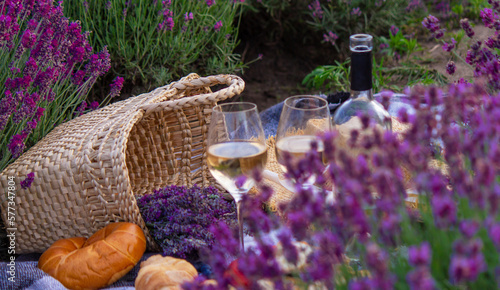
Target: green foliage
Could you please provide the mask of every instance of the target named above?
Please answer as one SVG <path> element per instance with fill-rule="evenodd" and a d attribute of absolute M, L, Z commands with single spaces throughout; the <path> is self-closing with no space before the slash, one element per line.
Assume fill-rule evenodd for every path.
<path fill-rule="evenodd" d="M 481 10 L 489 6 L 488 4 L 488 0 L 468 0 L 466 4 L 467 9 L 466 7 L 467 12 L 466 16 L 472 19 L 479 19 Z"/>
<path fill-rule="evenodd" d="M 422 84 L 426 85 L 435 84 L 443 85 L 447 83 L 446 77 L 435 70 L 430 70 L 417 64 L 410 62 L 402 62 L 399 66 L 391 67 L 384 67 L 384 59 L 382 58 L 378 61 L 374 59 L 372 72 L 373 82 L 373 88 L 375 92 L 385 89 L 396 91 L 402 91 L 404 87 L 418 84 Z M 318 67 L 305 77 L 302 83 L 310 88 L 327 91 L 350 91 L 350 59 L 348 59 L 342 63 L 335 61 L 335 65 L 326 65 Z M 397 84 L 405 83 L 403 86 L 398 86 Z"/>
<path fill-rule="evenodd" d="M 232 73 L 241 68 L 240 56 L 233 53 L 237 44 L 238 28 L 238 23 L 233 24 L 240 6 L 240 2 L 226 1 L 218 1 L 209 7 L 205 1 L 158 1 L 132 0 L 128 1 L 116 0 L 107 1 L 97 0 L 82 1 L 70 0 L 65 0 L 65 13 L 73 18 L 81 19 L 84 29 L 91 31 L 90 40 L 92 44 L 99 48 L 108 45 L 113 63 L 112 70 L 133 83 L 141 82 L 146 85 L 156 86 L 165 84 L 191 72 L 202 74 Z M 173 28 L 169 28 L 169 21 L 173 21 Z M 223 25 L 216 29 L 218 21 Z M 189 13 L 194 17 L 188 20 Z"/>
<path fill-rule="evenodd" d="M 379 40 L 386 46 L 381 52 L 386 54 L 393 58 L 395 57 L 406 56 L 407 58 L 413 53 L 422 49 L 417 42 L 417 39 L 413 37 L 408 37 L 404 36 L 402 30 L 400 30 L 395 34 L 389 32 L 389 39 L 382 35 Z"/>

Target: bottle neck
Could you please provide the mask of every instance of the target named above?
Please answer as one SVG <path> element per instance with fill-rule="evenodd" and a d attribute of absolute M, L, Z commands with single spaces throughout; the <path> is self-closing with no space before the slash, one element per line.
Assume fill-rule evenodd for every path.
<path fill-rule="evenodd" d="M 371 49 L 366 51 L 352 51 L 351 58 L 351 92 L 363 92 L 370 91 L 371 98 L 373 98 L 373 94 L 371 93 L 372 87 L 372 58 Z"/>
<path fill-rule="evenodd" d="M 356 91 L 351 89 L 350 96 L 351 99 L 364 99 L 370 101 L 374 100 L 373 91 L 372 89 L 360 91 Z"/>

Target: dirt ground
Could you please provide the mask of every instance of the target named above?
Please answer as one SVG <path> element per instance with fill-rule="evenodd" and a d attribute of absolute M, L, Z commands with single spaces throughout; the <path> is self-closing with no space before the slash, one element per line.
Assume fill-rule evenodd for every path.
<path fill-rule="evenodd" d="M 241 76 L 245 80 L 246 86 L 240 100 L 256 103 L 261 111 L 283 100 L 289 96 L 304 93 L 319 93 L 303 87 L 301 83 L 305 76 L 318 66 L 333 63 L 333 59 L 322 59 L 322 55 L 325 51 L 325 47 L 304 46 L 300 45 L 284 47 L 277 45 L 251 45 L 252 39 L 244 41 L 239 49 L 243 53 L 244 61 L 249 61 L 257 58 L 259 54 L 263 55 L 262 59 L 250 64 Z M 432 40 L 427 40 L 422 38 L 418 40 L 422 50 L 415 53 L 416 56 L 423 60 L 429 69 L 434 69 L 448 77 L 450 82 L 454 82 L 461 78 L 469 79 L 473 78 L 473 71 L 465 62 L 458 59 L 454 60 L 457 67 L 455 74 L 451 76 L 446 73 L 446 66 L 452 55 L 442 50 L 442 43 Z M 475 39 L 484 40 L 491 34 L 491 30 L 480 24 L 475 27 Z M 465 35 L 458 48 L 460 53 L 464 58 L 470 41 Z M 444 41 L 450 41 L 446 37 Z"/>

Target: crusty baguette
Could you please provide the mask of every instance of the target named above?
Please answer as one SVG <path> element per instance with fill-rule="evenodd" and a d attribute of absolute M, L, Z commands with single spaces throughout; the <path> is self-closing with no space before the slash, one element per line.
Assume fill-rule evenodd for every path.
<path fill-rule="evenodd" d="M 100 230 L 87 240 L 81 237 L 60 240 L 55 242 L 49 249 L 43 253 L 38 262 L 38 267 L 42 270 L 58 280 L 66 287 L 72 289 L 95 289 L 107 286 L 113 283 L 122 277 L 134 267 L 138 263 L 145 251 L 146 247 L 146 240 L 142 230 L 136 224 L 121 222 L 119 223 L 113 223 Z"/>

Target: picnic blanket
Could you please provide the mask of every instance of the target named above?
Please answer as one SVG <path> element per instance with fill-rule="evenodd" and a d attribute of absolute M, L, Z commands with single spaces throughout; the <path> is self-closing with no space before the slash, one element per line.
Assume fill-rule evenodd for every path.
<path fill-rule="evenodd" d="M 7 262 L 0 262 L 0 289 L 28 289 L 32 290 L 43 289 L 52 289 L 56 290 L 63 289 L 67 289 L 59 282 L 44 272 L 37 268 L 38 260 L 41 254 L 28 254 L 18 256 L 15 261 L 15 277 L 14 282 L 8 280 L 9 276 L 7 272 L 9 267 Z M 283 106 L 283 101 L 261 112 L 261 118 L 266 137 L 275 136 L 280 116 Z M 140 267 L 140 261 L 131 271 L 119 280 L 105 289 L 134 289 L 134 282 Z M 395 94 L 392 98 L 392 102 L 388 111 L 392 116 L 396 116 L 399 110 L 403 107 L 409 108 L 404 95 Z M 330 110 L 332 111 L 341 104 L 338 103 L 330 103 Z M 157 253 L 145 253 L 141 260 L 142 261 Z M 251 237 L 245 237 L 245 244 L 250 246 L 252 242 Z M 379 94 L 374 96 L 379 99 Z M 322 95 L 323 99 L 328 96 Z"/>

